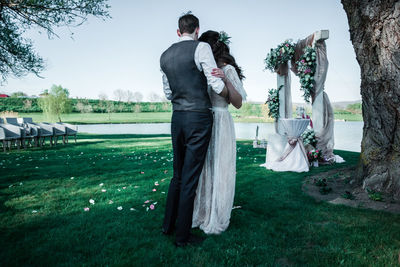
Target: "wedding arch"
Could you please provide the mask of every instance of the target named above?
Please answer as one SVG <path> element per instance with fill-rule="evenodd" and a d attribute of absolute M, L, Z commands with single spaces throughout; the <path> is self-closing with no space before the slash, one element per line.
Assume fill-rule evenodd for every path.
<path fill-rule="evenodd" d="M 268 102 L 270 109 L 270 115 L 276 119 L 276 133 L 283 135 L 280 119 L 287 119 L 292 117 L 291 81 L 290 70 L 298 76 L 299 76 L 301 89 L 306 102 L 311 102 L 312 106 L 312 112 L 311 125 L 315 133 L 316 141 L 316 149 L 321 151 L 324 161 L 334 161 L 335 157 L 333 153 L 334 143 L 334 119 L 333 110 L 328 95 L 324 92 L 328 66 L 326 46 L 325 40 L 329 38 L 329 30 L 322 30 L 314 33 L 304 39 L 300 40 L 296 43 L 293 43 L 289 40 L 285 41 L 276 48 L 272 49 L 265 60 L 266 68 L 277 74 L 277 89 L 270 89 Z"/>

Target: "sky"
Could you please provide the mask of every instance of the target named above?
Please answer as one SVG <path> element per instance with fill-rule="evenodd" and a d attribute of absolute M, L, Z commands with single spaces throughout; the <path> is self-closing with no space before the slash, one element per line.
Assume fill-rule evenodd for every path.
<path fill-rule="evenodd" d="M 55 29 L 60 38 L 48 39 L 47 33 L 39 33 L 38 29 L 27 32 L 25 36 L 33 41 L 36 51 L 46 60 L 47 68 L 41 73 L 42 79 L 31 74 L 22 78 L 9 78 L 7 82 L 0 87 L 0 92 L 11 93 L 17 91 L 22 91 L 30 95 L 37 95 L 54 84 L 61 85 L 69 90 L 72 97 L 97 99 L 100 94 L 106 94 L 111 99 L 116 89 L 128 90 L 142 93 L 146 101 L 151 93 L 163 95 L 159 61 L 160 54 L 173 43 L 179 41 L 176 31 L 178 17 L 189 10 L 200 19 L 200 33 L 208 30 L 225 31 L 231 38 L 231 51 L 237 62 L 242 68 L 246 77 L 243 83 L 248 95 L 248 101 L 261 102 L 266 101 L 269 88 L 276 88 L 276 74 L 264 70 L 264 60 L 269 50 L 287 39 L 300 40 L 317 31 L 326 28 L 330 33 L 330 38 L 326 40 L 329 66 L 325 89 L 332 102 L 360 100 L 360 71 L 350 39 L 347 18 L 340 1 L 328 0 L 310 0 L 306 1 L 288 0 L 250 0 L 246 1 L 232 0 L 208 1 L 150 0 L 144 1 L 110 0 L 112 19 L 104 20 L 92 17 L 82 25 L 78 27 Z M 292 72 L 292 101 L 299 103 L 304 102 L 297 77 Z"/>

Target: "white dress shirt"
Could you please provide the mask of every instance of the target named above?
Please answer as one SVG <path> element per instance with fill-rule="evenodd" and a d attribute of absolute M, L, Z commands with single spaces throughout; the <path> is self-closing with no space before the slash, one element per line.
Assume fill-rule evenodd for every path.
<path fill-rule="evenodd" d="M 209 44 L 204 42 L 200 42 L 196 48 L 194 56 L 194 60 L 197 67 L 199 71 L 203 71 L 207 79 L 207 83 L 212 89 L 215 93 L 220 94 L 223 89 L 225 85 L 221 78 L 215 77 L 211 75 L 212 70 L 217 67 L 211 48 Z M 169 85 L 168 79 L 164 72 L 161 69 L 162 77 L 164 94 L 169 101 L 172 97 L 172 92 Z M 189 36 L 183 36 L 179 38 L 179 41 L 194 40 Z"/>

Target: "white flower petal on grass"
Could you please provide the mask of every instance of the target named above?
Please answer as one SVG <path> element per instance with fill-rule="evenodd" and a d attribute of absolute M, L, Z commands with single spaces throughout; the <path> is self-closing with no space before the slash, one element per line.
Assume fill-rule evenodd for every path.
<path fill-rule="evenodd" d="M 99 185 L 101 188 L 104 184 L 105 183 L 100 183 Z"/>
<path fill-rule="evenodd" d="M 114 203 L 111 199 L 108 204 L 113 204 Z"/>
<path fill-rule="evenodd" d="M 135 211 L 137 209 L 133 208 L 130 208 L 131 211 Z"/>
<path fill-rule="evenodd" d="M 105 192 L 106 192 L 106 189 L 103 189 L 100 191 Z"/>
<path fill-rule="evenodd" d="M 73 177 L 69 178 L 72 180 L 75 178 Z"/>
<path fill-rule="evenodd" d="M 122 190 L 118 189 L 116 190 L 120 192 Z"/>
<path fill-rule="evenodd" d="M 89 203 L 93 205 L 95 204 L 95 201 L 92 199 L 91 200 L 90 198 Z"/>
<path fill-rule="evenodd" d="M 85 207 L 84 210 L 85 211 L 89 211 L 90 210 L 89 207 Z"/>
<path fill-rule="evenodd" d="M 126 187 L 122 187 L 122 189 L 126 189 Z"/>
<path fill-rule="evenodd" d="M 37 213 L 37 210 L 33 210 L 32 213 Z"/>
<path fill-rule="evenodd" d="M 124 207 L 120 206 L 116 208 L 119 210 L 122 210 L 123 208 Z"/>

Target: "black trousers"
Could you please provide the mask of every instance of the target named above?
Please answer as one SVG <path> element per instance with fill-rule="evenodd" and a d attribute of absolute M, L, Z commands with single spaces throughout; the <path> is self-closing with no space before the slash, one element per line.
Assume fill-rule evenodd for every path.
<path fill-rule="evenodd" d="M 189 236 L 192 223 L 194 201 L 199 178 L 203 167 L 212 131 L 213 117 L 211 112 L 174 111 L 172 116 L 171 127 L 171 131 L 173 150 L 173 166 L 174 172 L 173 177 L 170 183 L 167 199 L 163 228 L 164 232 L 171 232 L 176 228 L 176 242 L 186 242 Z"/>

